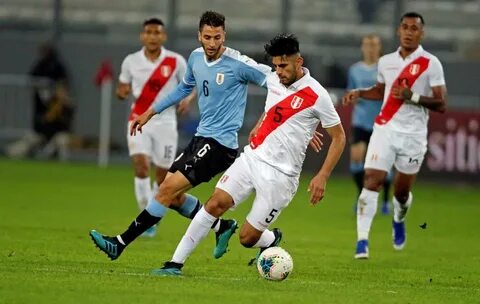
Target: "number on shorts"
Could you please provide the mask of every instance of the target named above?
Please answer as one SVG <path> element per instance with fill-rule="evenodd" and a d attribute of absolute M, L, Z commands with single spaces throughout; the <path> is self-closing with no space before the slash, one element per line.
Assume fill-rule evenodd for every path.
<path fill-rule="evenodd" d="M 164 158 L 169 159 L 173 158 L 172 157 L 173 151 L 173 147 L 172 145 L 168 145 L 163 148 L 165 148 L 164 151 Z"/>
<path fill-rule="evenodd" d="M 197 152 L 197 156 L 201 158 L 202 157 L 211 149 L 210 145 L 208 143 L 206 144 Z"/>
<path fill-rule="evenodd" d="M 277 209 L 272 209 L 270 213 L 269 214 L 269 218 L 268 216 L 265 220 L 266 223 L 271 223 L 273 220 L 275 216 L 278 211 Z"/>

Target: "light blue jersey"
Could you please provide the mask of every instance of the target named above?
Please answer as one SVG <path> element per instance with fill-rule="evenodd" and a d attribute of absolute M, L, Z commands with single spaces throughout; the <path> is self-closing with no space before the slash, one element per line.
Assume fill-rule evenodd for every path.
<path fill-rule="evenodd" d="M 361 128 L 369 131 L 373 130 L 374 121 L 380 110 L 382 105 L 382 101 L 370 100 L 360 98 L 354 107 L 352 115 L 352 126 Z M 349 90 L 361 88 L 367 88 L 376 84 L 377 76 L 377 64 L 369 66 L 362 62 L 358 62 L 350 67 L 348 75 L 348 82 L 347 89 Z"/>
<path fill-rule="evenodd" d="M 187 70 L 183 80 L 172 93 L 162 100 L 156 101 L 153 108 L 158 113 L 172 105 L 177 103 L 190 94 L 196 85 L 200 117 L 200 122 L 195 135 L 212 138 L 228 148 L 234 149 L 238 148 L 238 130 L 242 127 L 246 103 L 248 81 L 266 87 L 266 75 L 271 72 L 271 68 L 265 65 L 260 64 L 235 50 L 227 47 L 219 59 L 208 63 L 203 48 L 198 48 L 191 53 L 188 62 Z"/>

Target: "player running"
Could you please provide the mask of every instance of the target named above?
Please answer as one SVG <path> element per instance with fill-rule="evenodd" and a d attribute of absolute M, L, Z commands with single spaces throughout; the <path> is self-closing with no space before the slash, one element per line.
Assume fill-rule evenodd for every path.
<path fill-rule="evenodd" d="M 194 196 L 186 193 L 189 189 L 209 180 L 217 174 L 226 170 L 234 161 L 237 155 L 238 143 L 237 133 L 242 124 L 246 104 L 247 88 L 249 81 L 263 87 L 266 82 L 266 73 L 270 72 L 270 67 L 258 64 L 253 60 L 224 45 L 225 39 L 225 17 L 217 12 L 207 11 L 200 17 L 198 39 L 202 47 L 195 50 L 190 55 L 185 76 L 172 93 L 158 101 L 143 114 L 135 118 L 131 124 L 131 134 L 136 135 L 145 131 L 144 125 L 156 115 L 161 113 L 187 96 L 197 87 L 200 121 L 196 134 L 183 152 L 175 159 L 164 181 L 160 184 L 158 193 L 151 199 L 146 207 L 124 232 L 114 237 L 105 236 L 94 230 L 89 233 L 95 244 L 113 260 L 118 258 L 124 249 L 141 234 L 161 220 L 169 208 L 177 211 L 185 217 L 192 219 L 201 208 L 199 200 Z M 217 220 L 210 226 L 216 233 L 216 246 L 214 250 L 214 257 L 219 258 L 226 252 L 228 240 L 238 227 L 235 220 Z M 161 134 L 170 131 L 161 129 Z"/>
<path fill-rule="evenodd" d="M 129 152 L 134 168 L 134 183 L 135 195 L 139 209 L 144 210 L 149 200 L 163 181 L 175 157 L 178 138 L 176 114 L 173 106 L 154 118 L 151 124 L 145 127 L 143 134 L 136 136 L 129 135 L 130 125 L 136 118 L 150 107 L 156 98 L 164 97 L 174 90 L 177 85 L 182 81 L 186 70 L 186 61 L 182 56 L 163 47 L 167 36 L 162 20 L 155 18 L 146 20 L 143 24 L 143 30 L 140 35 L 140 39 L 143 45 L 142 49 L 127 56 L 123 61 L 116 91 L 117 97 L 123 100 L 128 98 L 131 92 L 135 99 L 128 119 L 127 138 Z M 155 183 L 152 191 L 150 177 L 150 164 L 152 160 L 155 170 Z M 191 94 L 182 104 L 179 110 L 185 110 L 194 94 Z M 155 236 L 155 226 L 151 226 L 143 235 L 149 236 Z"/>
<path fill-rule="evenodd" d="M 358 190 L 357 198 L 361 192 L 363 187 L 364 173 L 364 162 L 366 150 L 373 130 L 374 120 L 380 111 L 382 103 L 375 101 L 360 98 L 355 104 L 352 113 L 351 143 L 350 148 L 350 171 Z M 375 85 L 377 76 L 377 66 L 378 60 L 381 54 L 381 42 L 379 36 L 370 33 L 362 38 L 361 50 L 363 59 L 350 67 L 348 74 L 348 81 L 347 90 L 370 87 Z M 384 194 L 382 209 L 382 214 L 389 214 L 389 192 L 392 174 L 389 172 L 383 186 Z M 356 214 L 357 205 L 355 201 L 354 209 Z"/>
<path fill-rule="evenodd" d="M 220 179 L 212 196 L 201 210 L 195 216 L 177 247 L 171 261 L 165 263 L 163 267 L 152 272 L 157 275 L 181 275 L 181 269 L 186 260 L 202 239 L 207 235 L 210 228 L 228 209 L 238 207 L 254 190 L 256 194 L 252 207 L 240 232 L 240 241 L 243 246 L 258 248 L 262 251 L 269 247 L 278 245 L 283 235 L 279 229 L 268 230 L 269 226 L 276 221 L 283 209 L 287 207 L 297 191 L 300 173 L 307 146 L 320 121 L 332 139 L 325 161 L 317 175 L 311 180 L 308 191 L 311 192 L 310 202 L 315 205 L 324 197 L 327 180 L 340 157 L 345 145 L 345 135 L 339 117 L 327 92 L 309 73 L 303 66 L 303 59 L 300 54 L 298 40 L 292 35 L 278 35 L 265 46 L 266 53 L 272 57 L 272 63 L 275 69 L 267 78 L 268 93 L 264 113 L 257 124 L 250 142 L 239 157 Z"/>
<path fill-rule="evenodd" d="M 369 257 L 368 244 L 369 231 L 377 208 L 379 192 L 387 174 L 394 164 L 397 172 L 394 181 L 393 247 L 397 250 L 403 249 L 406 241 L 405 218 L 413 200 L 411 190 L 427 149 L 427 132 L 428 110 L 444 113 L 446 109 L 447 95 L 442 65 L 436 57 L 423 49 L 420 43 L 424 34 L 424 19 L 420 14 L 413 12 L 404 14 L 401 18 L 398 33 L 400 40 L 400 47 L 394 52 L 381 57 L 378 64 L 377 84 L 370 88 L 350 91 L 343 98 L 343 103 L 354 103 L 360 98 L 383 100 L 383 104 L 380 114 L 376 117 L 373 133 L 366 153 L 364 187 L 358 199 L 357 220 L 357 231 L 358 237 L 355 258 L 360 259 L 365 259 Z"/>

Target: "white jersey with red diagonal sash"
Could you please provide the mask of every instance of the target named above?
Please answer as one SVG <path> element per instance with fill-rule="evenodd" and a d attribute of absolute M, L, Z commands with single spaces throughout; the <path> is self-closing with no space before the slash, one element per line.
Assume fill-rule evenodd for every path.
<path fill-rule="evenodd" d="M 129 117 L 130 121 L 143 113 L 150 107 L 157 97 L 162 98 L 170 93 L 177 85 L 182 80 L 186 70 L 186 60 L 179 54 L 166 49 L 162 47 L 159 58 L 154 61 L 149 60 L 145 55 L 144 48 L 127 56 L 122 63 L 121 72 L 119 76 L 119 81 L 123 83 L 131 84 L 132 93 L 135 98 Z M 152 120 L 161 121 L 165 123 L 176 123 L 175 107 L 171 107 L 160 114 L 153 117 Z"/>
<path fill-rule="evenodd" d="M 174 52 L 168 50 L 162 47 L 160 56 L 155 61 L 151 61 L 145 56 L 144 49 L 131 54 L 126 57 L 122 64 L 122 69 L 118 80 L 122 83 L 131 84 L 132 91 L 135 101 L 132 105 L 129 117 L 129 123 L 126 129 L 126 133 L 129 153 L 130 156 L 141 154 L 150 156 L 155 165 L 162 168 L 168 169 L 173 162 L 176 154 L 178 137 L 177 127 L 176 112 L 175 107 L 170 107 L 160 114 L 154 116 L 142 129 L 142 133 L 135 136 L 130 135 L 129 131 L 132 120 L 147 110 L 155 100 L 157 96 L 161 98 L 167 95 L 174 90 L 178 83 L 182 81 L 186 70 L 186 61 L 182 56 Z"/>
<path fill-rule="evenodd" d="M 303 67 L 305 75 L 287 88 L 281 83 L 276 73 L 271 73 L 267 78 L 268 91 L 265 108 L 265 115 L 256 135 L 245 149 L 245 153 L 269 164 L 285 174 L 293 176 L 299 176 L 305 156 L 305 151 L 320 121 L 324 129 L 340 124 L 340 119 L 335 109 L 328 93 L 315 79 L 311 77 L 308 70 Z"/>
<path fill-rule="evenodd" d="M 399 49 L 395 52 L 382 56 L 379 61 L 378 66 L 378 82 L 385 84 L 385 91 L 383 103 L 381 111 L 374 122 L 376 127 L 383 126 L 388 129 L 398 132 L 413 134 L 419 134 L 426 135 L 427 131 L 428 113 L 428 109 L 420 105 L 394 98 L 391 93 L 391 89 L 394 84 L 408 87 L 414 92 L 424 96 L 432 96 L 432 87 L 445 85 L 443 70 L 442 66 L 438 58 L 423 49 L 421 45 L 415 51 L 404 59 L 400 56 Z"/>

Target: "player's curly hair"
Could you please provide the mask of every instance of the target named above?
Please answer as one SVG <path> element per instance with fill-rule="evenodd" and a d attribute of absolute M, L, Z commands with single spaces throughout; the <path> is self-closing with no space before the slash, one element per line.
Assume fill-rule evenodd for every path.
<path fill-rule="evenodd" d="M 296 36 L 292 34 L 283 33 L 276 36 L 267 43 L 264 47 L 266 54 L 272 57 L 277 56 L 281 56 L 285 55 L 288 56 L 296 54 L 300 52 L 299 47 L 299 42 Z"/>
<path fill-rule="evenodd" d="M 199 31 L 201 31 L 204 25 L 212 26 L 213 27 L 217 27 L 221 26 L 224 30 L 225 28 L 225 16 L 217 12 L 213 11 L 206 11 L 201 15 L 199 25 Z"/>

